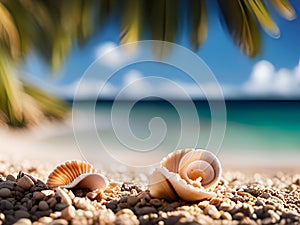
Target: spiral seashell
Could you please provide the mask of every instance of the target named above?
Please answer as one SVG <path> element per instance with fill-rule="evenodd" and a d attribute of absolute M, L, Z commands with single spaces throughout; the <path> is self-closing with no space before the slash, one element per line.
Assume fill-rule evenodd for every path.
<path fill-rule="evenodd" d="M 108 185 L 108 181 L 106 177 L 98 173 L 96 169 L 94 169 L 92 165 L 86 162 L 77 160 L 75 161 L 68 161 L 56 167 L 51 173 L 48 177 L 47 182 L 48 187 L 53 189 L 58 187 L 65 188 L 86 188 L 92 191 L 98 189 L 105 189 Z"/>
<path fill-rule="evenodd" d="M 149 179 L 149 189 L 152 196 L 156 198 L 164 198 L 170 201 L 173 201 L 179 198 L 188 201 L 197 201 L 210 198 L 217 195 L 213 191 L 220 179 L 222 171 L 220 162 L 214 154 L 205 150 L 188 148 L 190 149 L 182 149 L 171 153 L 161 161 L 161 166 L 155 170 Z"/>

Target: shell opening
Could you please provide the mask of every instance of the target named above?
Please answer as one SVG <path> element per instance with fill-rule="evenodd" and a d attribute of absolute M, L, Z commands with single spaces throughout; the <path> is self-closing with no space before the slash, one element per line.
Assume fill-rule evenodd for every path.
<path fill-rule="evenodd" d="M 195 161 L 190 163 L 187 167 L 185 171 L 181 171 L 184 173 L 182 177 L 184 177 L 188 179 L 190 183 L 196 184 L 194 183 L 196 183 L 200 185 L 200 186 L 205 185 L 211 182 L 214 178 L 214 170 L 211 165 L 207 162 L 202 160 L 197 160 Z"/>

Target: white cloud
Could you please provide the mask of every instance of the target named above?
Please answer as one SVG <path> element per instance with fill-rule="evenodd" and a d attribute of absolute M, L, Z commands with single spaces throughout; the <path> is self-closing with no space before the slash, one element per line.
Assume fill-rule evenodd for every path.
<path fill-rule="evenodd" d="M 96 59 L 99 59 L 98 63 L 100 63 L 105 66 L 112 68 L 117 67 L 124 63 L 129 61 L 133 57 L 135 52 L 129 51 L 125 51 L 129 49 L 119 47 L 118 45 L 113 42 L 105 42 L 97 47 L 95 51 L 95 52 Z"/>
<path fill-rule="evenodd" d="M 292 70 L 290 70 L 283 68 L 277 71 L 275 69 L 274 65 L 267 61 L 263 60 L 255 65 L 248 81 L 246 81 L 242 87 L 242 92 L 247 95 L 253 96 L 266 97 L 282 97 L 284 98 L 300 96 L 300 60 L 298 65 Z"/>
<path fill-rule="evenodd" d="M 76 81 L 70 85 L 62 86 L 56 86 L 47 84 L 41 85 L 52 93 L 62 97 L 73 98 L 76 91 L 77 90 L 76 98 L 81 99 L 94 99 L 98 97 L 103 98 L 115 98 L 118 94 L 120 99 L 139 99 L 150 96 L 155 96 L 170 99 L 177 99 L 182 100 L 190 98 L 214 99 L 218 99 L 222 98 L 219 87 L 216 84 L 210 83 L 201 84 L 201 88 L 195 83 L 176 80 L 170 80 L 159 77 L 147 77 L 137 70 L 131 70 L 123 76 L 123 81 L 118 85 L 107 82 L 106 83 L 102 80 L 89 79 Z M 240 98 L 300 98 L 300 62 L 295 68 L 290 70 L 283 68 L 278 70 L 268 61 L 263 60 L 255 64 L 249 78 L 244 84 L 238 85 L 219 84 L 225 98 L 229 99 Z M 76 89 L 80 83 L 79 89 Z M 203 90 L 205 90 L 205 96 Z M 101 91 L 99 96 L 100 89 Z"/>

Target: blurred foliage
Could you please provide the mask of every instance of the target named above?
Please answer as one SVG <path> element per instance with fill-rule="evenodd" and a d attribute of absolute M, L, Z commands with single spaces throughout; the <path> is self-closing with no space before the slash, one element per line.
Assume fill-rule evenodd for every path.
<path fill-rule="evenodd" d="M 76 42 L 82 45 L 92 36 L 93 32 L 100 29 L 108 19 L 120 20 L 120 43 L 123 44 L 137 41 L 144 38 L 171 42 L 175 42 L 186 17 L 189 28 L 190 40 L 194 50 L 198 50 L 207 37 L 208 30 L 207 23 L 206 0 L 191 0 L 187 1 L 171 0 L 66 0 L 0 0 L 0 121 L 15 127 L 20 127 L 38 123 L 45 117 L 63 118 L 66 110 L 62 102 L 50 96 L 37 88 L 22 82 L 18 73 L 18 67 L 22 61 L 31 51 L 35 51 L 50 64 L 54 71 L 59 69 L 68 55 L 71 48 Z M 284 18 L 291 20 L 295 18 L 295 11 L 288 0 L 273 0 L 269 1 L 259 0 L 217 0 L 221 14 L 220 18 L 225 24 L 235 43 L 243 53 L 250 57 L 256 56 L 261 50 L 260 26 L 269 34 L 275 37 L 279 35 L 279 29 L 271 17 L 269 7 L 273 6 Z M 153 51 L 160 57 L 165 56 L 169 49 L 163 44 Z"/>

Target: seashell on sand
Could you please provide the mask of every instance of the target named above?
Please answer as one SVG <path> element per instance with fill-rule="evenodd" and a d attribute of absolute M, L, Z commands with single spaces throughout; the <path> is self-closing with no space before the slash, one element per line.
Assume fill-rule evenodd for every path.
<path fill-rule="evenodd" d="M 86 162 L 77 160 L 75 161 L 68 161 L 56 167 L 51 173 L 48 177 L 47 182 L 48 187 L 53 189 L 58 187 L 65 188 L 86 188 L 92 191 L 98 189 L 105 189 L 109 183 L 106 177 L 98 173 L 96 169 L 94 169 L 92 165 Z"/>
<path fill-rule="evenodd" d="M 155 169 L 155 170 L 149 179 L 149 189 L 152 196 L 156 198 L 164 198 L 170 201 L 173 201 L 179 198 L 188 201 L 197 201 L 214 197 L 217 194 L 213 192 L 220 179 L 222 171 L 220 162 L 214 154 L 206 150 L 189 148 L 187 149 L 182 149 L 171 153 L 161 161 L 160 167 Z"/>

